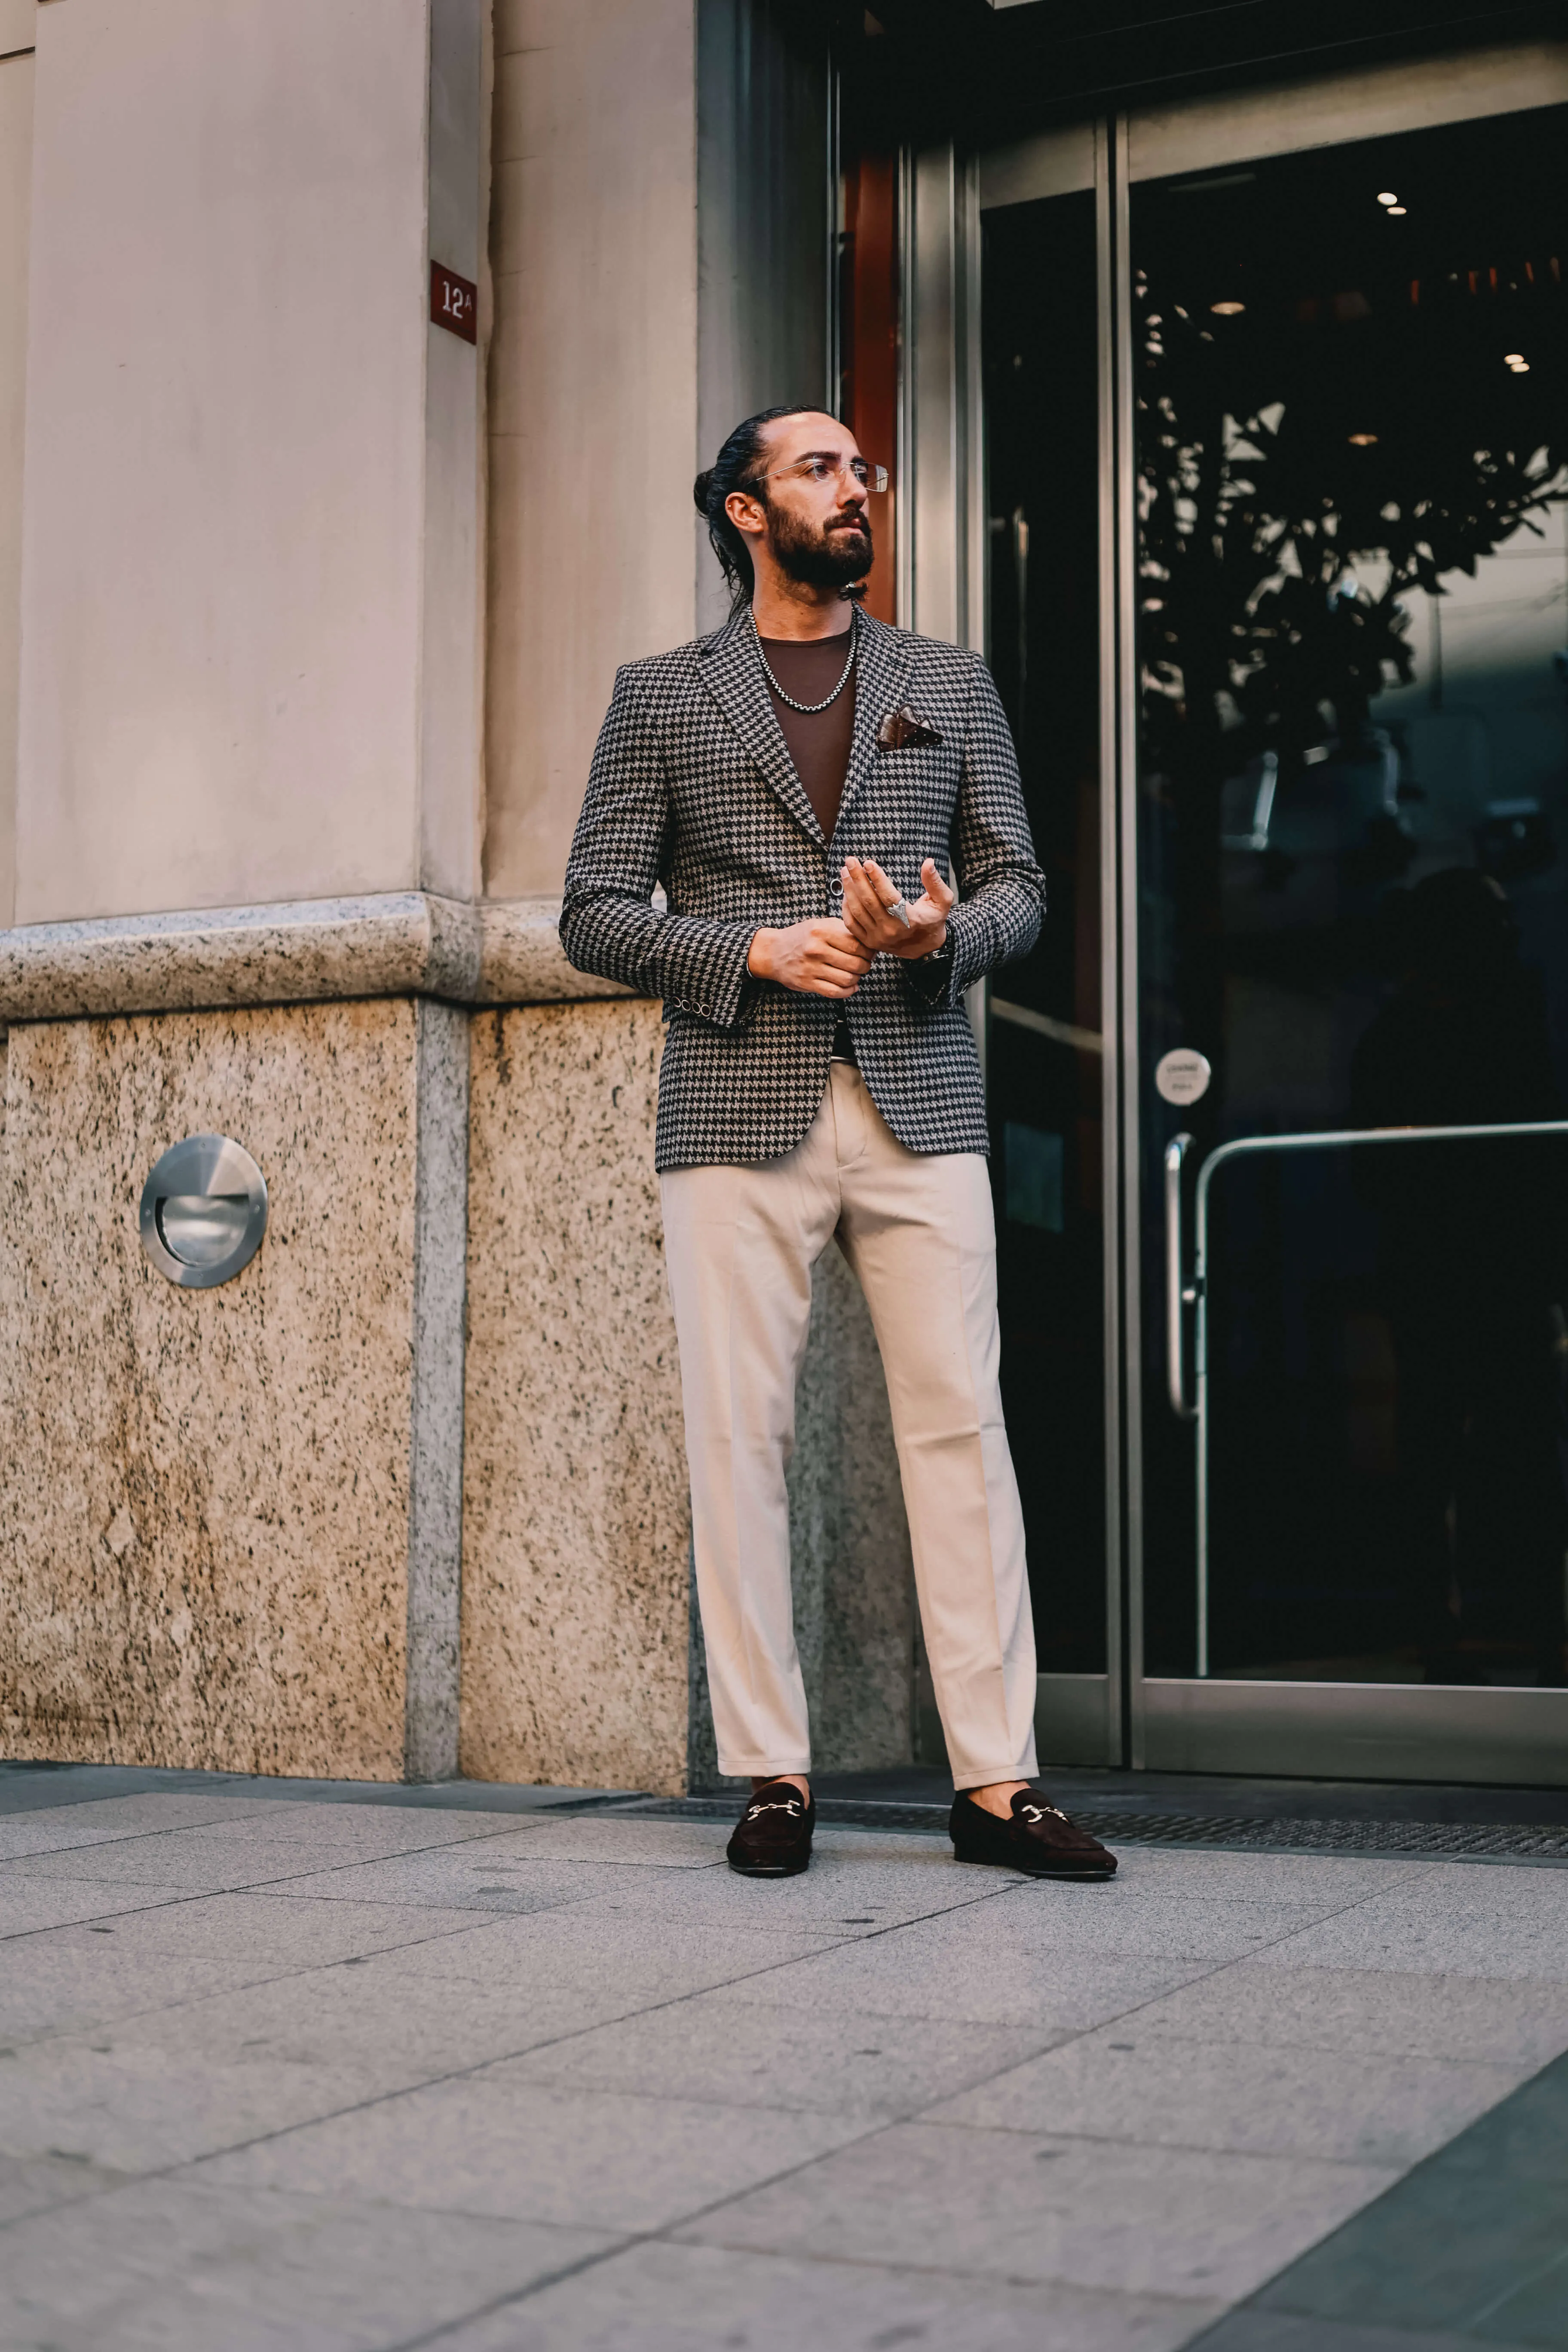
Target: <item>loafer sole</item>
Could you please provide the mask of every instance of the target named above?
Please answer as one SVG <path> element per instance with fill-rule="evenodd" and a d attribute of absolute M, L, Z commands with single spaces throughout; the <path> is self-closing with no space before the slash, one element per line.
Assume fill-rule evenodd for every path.
<path fill-rule="evenodd" d="M 809 1858 L 797 1863 L 763 1864 L 742 1863 L 727 1857 L 729 1869 L 739 1874 L 758 1878 L 779 1878 L 804 1874 L 809 1866 Z"/>
<path fill-rule="evenodd" d="M 990 1853 L 965 1850 L 954 1845 L 954 1857 L 961 1863 L 1005 1869 L 1032 1876 L 1082 1883 L 1107 1883 L 1116 1876 L 1116 1868 L 1091 1864 L 1076 1866 L 1067 1864 L 1041 1864 L 1021 1857 L 1004 1857 Z"/>

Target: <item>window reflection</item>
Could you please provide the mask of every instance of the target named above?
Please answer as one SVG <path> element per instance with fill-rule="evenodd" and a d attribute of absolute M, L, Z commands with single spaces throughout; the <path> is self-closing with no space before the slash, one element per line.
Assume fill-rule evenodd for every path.
<path fill-rule="evenodd" d="M 1145 1106 L 1145 1196 L 1157 1211 L 1159 1153 L 1180 1122 L 1207 1149 L 1230 1137 L 1372 1124 L 1554 1117 L 1568 1093 L 1568 481 L 1567 124 L 1558 109 L 1290 157 L 1133 190 L 1135 386 L 1139 465 L 1141 971 L 1146 1069 L 1176 1044 L 1207 1054 L 1215 1083 L 1195 1113 Z M 1215 1672 L 1379 1679 L 1561 1681 L 1565 1546 L 1563 1310 L 1568 1174 L 1553 1145 L 1479 1144 L 1237 1162 L 1216 1186 L 1211 1326 Z M 1151 1669 L 1183 1674 L 1192 1666 L 1190 1450 L 1163 1405 L 1163 1239 L 1151 1214 L 1146 1234 Z"/>

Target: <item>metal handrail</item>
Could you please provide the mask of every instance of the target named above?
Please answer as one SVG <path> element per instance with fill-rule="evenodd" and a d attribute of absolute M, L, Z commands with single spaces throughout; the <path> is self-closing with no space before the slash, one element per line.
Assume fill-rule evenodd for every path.
<path fill-rule="evenodd" d="M 1194 1306 L 1194 1400 L 1190 1412 L 1184 1410 L 1185 1395 L 1180 1345 L 1175 1347 L 1170 1389 L 1173 1410 L 1196 1425 L 1196 1676 L 1209 1677 L 1209 1475 L 1207 1391 L 1207 1275 L 1209 1197 L 1215 1173 L 1226 1162 L 1244 1156 L 1387 1143 L 1436 1142 L 1568 1135 L 1568 1119 L 1531 1122 L 1359 1129 L 1239 1139 L 1220 1146 L 1206 1158 L 1198 1174 L 1194 1207 L 1194 1271 L 1191 1286 L 1182 1286 L 1179 1255 L 1182 1234 L 1179 1185 L 1189 1137 L 1177 1137 L 1165 1154 L 1168 1320 L 1172 1342 L 1183 1339 L 1182 1305 Z"/>
<path fill-rule="evenodd" d="M 1168 1144 L 1164 1156 L 1166 1251 L 1167 1359 L 1168 1392 L 1173 1410 L 1179 1419 L 1190 1422 L 1197 1419 L 1197 1405 L 1188 1398 L 1185 1376 L 1185 1308 L 1196 1303 L 1196 1286 L 1185 1284 L 1183 1204 L 1184 1162 L 1195 1139 L 1184 1131 Z"/>

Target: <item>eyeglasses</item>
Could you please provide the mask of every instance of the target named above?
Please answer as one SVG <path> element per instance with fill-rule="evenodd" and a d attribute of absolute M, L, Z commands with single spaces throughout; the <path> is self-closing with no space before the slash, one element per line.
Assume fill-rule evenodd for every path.
<path fill-rule="evenodd" d="M 886 492 L 889 483 L 888 470 L 884 466 L 870 463 L 858 456 L 844 461 L 823 456 L 811 456 L 769 475 L 763 478 L 797 478 L 819 486 L 832 479 L 851 478 L 861 487 L 876 493 Z"/>

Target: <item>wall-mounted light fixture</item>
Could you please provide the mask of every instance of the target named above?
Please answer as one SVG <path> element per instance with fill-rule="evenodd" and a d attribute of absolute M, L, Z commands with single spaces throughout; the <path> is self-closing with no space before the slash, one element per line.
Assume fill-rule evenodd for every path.
<path fill-rule="evenodd" d="M 268 1218 L 266 1181 L 252 1156 L 230 1138 L 203 1133 L 184 1139 L 163 1154 L 146 1181 L 140 1202 L 140 1233 L 144 1252 L 157 1270 L 181 1287 L 215 1287 L 237 1275 L 259 1249 Z"/>

